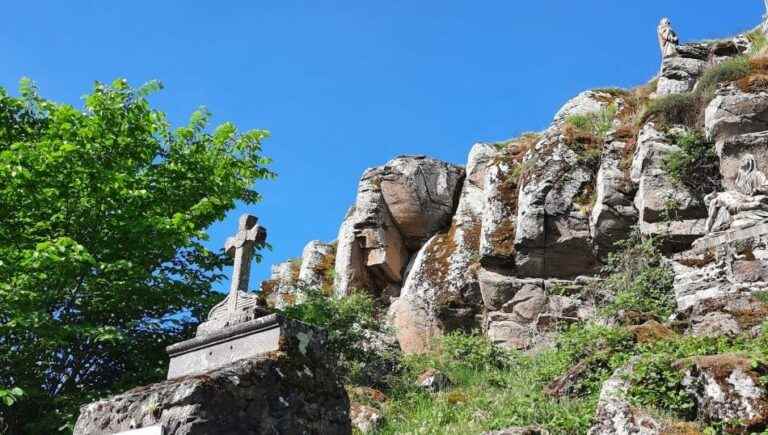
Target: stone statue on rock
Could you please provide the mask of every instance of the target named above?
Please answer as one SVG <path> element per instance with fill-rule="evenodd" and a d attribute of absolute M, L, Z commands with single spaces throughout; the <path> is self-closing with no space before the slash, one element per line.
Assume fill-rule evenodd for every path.
<path fill-rule="evenodd" d="M 659 42 L 662 54 L 662 58 L 665 58 L 677 55 L 677 46 L 679 42 L 678 36 L 672 28 L 670 20 L 665 17 L 661 21 L 657 29 Z"/>
<path fill-rule="evenodd" d="M 711 194 L 705 200 L 709 200 L 709 213 L 706 225 L 707 232 L 713 232 L 725 230 L 731 228 L 745 228 L 762 221 L 768 221 L 768 177 L 757 168 L 757 164 L 754 155 L 747 154 L 742 157 L 742 162 L 737 175 L 734 190 Z"/>

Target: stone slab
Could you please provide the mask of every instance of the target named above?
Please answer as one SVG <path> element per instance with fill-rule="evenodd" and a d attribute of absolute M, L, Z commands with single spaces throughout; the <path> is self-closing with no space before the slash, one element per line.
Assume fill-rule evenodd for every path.
<path fill-rule="evenodd" d="M 170 356 L 169 368 L 167 378 L 172 379 L 206 372 L 241 359 L 258 357 L 267 353 L 280 350 L 281 326 L 283 320 L 280 316 L 273 314 L 217 331 L 209 335 L 197 337 L 170 346 L 166 349 Z"/>
<path fill-rule="evenodd" d="M 116 433 L 113 435 L 165 435 L 163 427 L 164 426 L 158 425 L 137 429 Z"/>
<path fill-rule="evenodd" d="M 738 229 L 733 229 L 711 234 L 696 240 L 693 244 L 693 251 L 698 252 L 702 252 L 725 245 L 729 245 L 738 242 L 750 240 L 763 236 L 768 235 L 768 222 L 766 222 L 746 228 Z"/>

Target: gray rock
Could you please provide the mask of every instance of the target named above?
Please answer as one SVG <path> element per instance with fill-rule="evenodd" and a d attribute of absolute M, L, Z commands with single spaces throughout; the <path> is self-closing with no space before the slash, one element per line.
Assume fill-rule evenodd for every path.
<path fill-rule="evenodd" d="M 655 223 L 663 220 L 671 202 L 676 204 L 676 216 L 682 220 L 707 218 L 707 212 L 701 199 L 683 185 L 674 182 L 667 173 L 663 165 L 664 157 L 671 153 L 679 151 L 679 147 L 671 142 L 670 137 L 656 129 L 654 123 L 648 123 L 641 130 L 632 164 L 631 176 L 633 181 L 638 184 L 638 191 L 635 197 L 635 205 L 639 212 L 640 222 Z"/>
<path fill-rule="evenodd" d="M 514 173 L 515 169 L 511 162 L 503 161 L 497 161 L 485 171 L 484 188 L 484 201 L 482 217 L 482 229 L 480 239 L 480 248 L 481 262 L 485 265 L 492 265 L 514 267 L 515 259 L 515 227 L 517 215 L 518 195 L 518 183 L 516 178 L 520 175 Z"/>
<path fill-rule="evenodd" d="M 555 115 L 553 120 L 555 124 L 560 124 L 566 121 L 568 117 L 576 115 L 586 115 L 598 112 L 614 102 L 620 103 L 615 96 L 607 92 L 589 90 L 581 93 L 564 104 Z"/>
<path fill-rule="evenodd" d="M 410 267 L 399 298 L 393 302 L 389 309 L 388 320 L 395 330 L 402 350 L 407 353 L 423 352 L 429 348 L 432 338 L 453 329 L 470 329 L 477 324 L 475 318 L 480 308 L 480 292 L 475 270 L 479 258 L 480 230 L 483 205 L 483 191 L 468 178 L 464 183 L 457 208 L 450 226 L 447 231 L 434 235 L 417 253 Z M 481 164 L 471 159 L 467 166 L 475 172 Z M 478 150 L 470 154 L 470 158 L 478 158 L 487 154 Z M 475 149 L 486 149 L 488 145 L 476 145 Z"/>
<path fill-rule="evenodd" d="M 596 196 L 595 204 L 590 215 L 590 230 L 598 257 L 603 258 L 614 249 L 615 242 L 628 238 L 633 226 L 637 223 L 638 215 L 633 203 L 636 187 L 630 178 L 629 169 L 621 167 L 628 144 L 615 140 L 607 143 L 603 151 L 600 167 L 597 174 L 595 190 Z"/>
<path fill-rule="evenodd" d="M 639 213 L 640 230 L 643 234 L 664 236 L 664 241 L 668 249 L 675 251 L 687 250 L 693 241 L 706 233 L 705 226 L 707 214 L 707 209 L 701 198 L 684 185 L 674 181 L 664 169 L 663 162 L 666 155 L 679 150 L 678 146 L 672 143 L 669 137 L 655 128 L 654 123 L 648 123 L 641 129 L 631 168 L 631 180 L 639 185 L 634 201 L 635 206 Z"/>
<path fill-rule="evenodd" d="M 718 89 L 716 96 L 705 109 L 705 130 L 708 137 L 718 143 L 733 136 L 768 130 L 768 92 L 750 93 L 742 92 L 736 85 L 728 85 Z"/>
<path fill-rule="evenodd" d="M 656 93 L 659 96 L 688 92 L 694 89 L 696 82 L 706 66 L 706 58 L 702 59 L 683 57 L 686 53 L 682 52 L 680 56 L 668 57 L 663 60 L 661 71 L 658 81 Z"/>
<path fill-rule="evenodd" d="M 166 433 L 177 435 L 303 433 L 350 434 L 349 399 L 333 368 L 321 360 L 278 352 L 262 358 L 241 360 L 201 376 L 186 377 L 137 388 L 120 395 L 89 404 L 83 407 L 74 429 L 74 435 L 106 435 L 141 427 L 162 425 Z"/>
<path fill-rule="evenodd" d="M 618 370 L 603 384 L 600 394 L 595 417 L 595 422 L 589 431 L 589 435 L 605 435 L 609 434 L 626 435 L 658 435 L 662 433 L 662 424 L 649 414 L 633 406 L 629 402 L 627 395 L 630 386 L 627 378 L 632 369 L 632 361 L 628 366 Z"/>
<path fill-rule="evenodd" d="M 298 278 L 302 286 L 321 289 L 328 288 L 332 285 L 330 278 L 333 266 L 335 262 L 335 244 L 328 244 L 315 240 L 308 243 L 305 247 L 302 254 L 302 260 Z"/>
<path fill-rule="evenodd" d="M 334 286 L 336 297 L 342 297 L 348 295 L 353 291 L 358 290 L 368 290 L 371 284 L 369 274 L 366 267 L 364 253 L 362 248 L 356 239 L 353 226 L 356 220 L 355 213 L 355 208 L 354 206 L 349 209 L 339 230 L 337 241 L 335 264 Z"/>
<path fill-rule="evenodd" d="M 577 154 L 563 143 L 564 139 L 554 127 L 546 132 L 543 138 L 525 161 L 526 168 L 519 193 L 515 238 L 516 264 L 517 275 L 521 277 L 540 277 L 571 278 L 596 271 L 599 263 L 592 253 L 592 243 L 590 234 L 588 210 L 576 204 L 578 196 L 591 187 L 593 180 L 592 171 L 579 162 Z"/>
<path fill-rule="evenodd" d="M 768 420 L 768 395 L 753 364 L 753 357 L 737 354 L 721 354 L 723 355 L 701 356 L 679 361 L 676 366 L 685 371 L 685 377 L 683 381 L 686 391 L 696 399 L 699 417 L 707 421 L 719 421 L 743 430 L 762 429 Z"/>
<path fill-rule="evenodd" d="M 381 187 L 381 168 L 367 169 L 359 184 L 356 204 L 355 221 L 353 226 L 356 239 L 362 250 L 368 272 L 376 279 L 376 286 L 378 290 L 386 288 L 391 284 L 398 285 L 402 282 L 403 272 L 409 256 L 403 237 L 395 224 L 385 201 Z"/>
<path fill-rule="evenodd" d="M 380 411 L 375 408 L 357 403 L 352 403 L 350 410 L 350 414 L 352 425 L 364 434 L 375 431 L 383 422 L 384 418 Z"/>
<path fill-rule="evenodd" d="M 497 270 L 485 268 L 481 268 L 478 273 L 481 295 L 486 309 L 490 311 L 499 311 L 503 305 L 515 297 L 516 293 L 525 287 L 530 286 L 544 288 L 544 282 L 540 279 L 520 279 L 510 275 L 509 273 L 503 270 Z"/>
<path fill-rule="evenodd" d="M 403 236 L 405 244 L 410 251 L 417 250 L 434 234 L 448 226 L 456 206 L 461 185 L 465 175 L 463 168 L 423 156 L 402 156 L 392 160 L 382 167 L 376 169 L 367 175 L 378 177 L 384 199 L 395 224 Z"/>

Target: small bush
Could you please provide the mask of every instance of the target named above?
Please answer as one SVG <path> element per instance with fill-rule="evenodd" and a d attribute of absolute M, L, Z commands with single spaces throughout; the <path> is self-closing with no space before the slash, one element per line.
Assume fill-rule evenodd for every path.
<path fill-rule="evenodd" d="M 697 95 L 693 93 L 681 93 L 660 97 L 650 101 L 644 114 L 643 123 L 651 119 L 656 121 L 663 127 L 669 127 L 673 125 L 679 124 L 694 128 L 698 125 L 699 99 Z"/>
<path fill-rule="evenodd" d="M 637 406 L 649 407 L 673 413 L 677 417 L 689 420 L 695 418 L 695 399 L 687 393 L 682 383 L 683 379 L 683 373 L 672 366 L 676 359 L 671 355 L 662 353 L 660 354 L 644 354 L 635 365 L 629 376 L 631 386 L 628 392 L 631 402 Z"/>
<path fill-rule="evenodd" d="M 636 230 L 631 237 L 623 241 L 617 243 L 618 251 L 609 254 L 606 264 L 603 269 L 605 276 L 602 286 L 614 295 L 614 299 L 606 308 L 607 314 L 614 314 L 620 310 L 632 310 L 655 315 L 661 318 L 665 318 L 673 312 L 676 304 L 672 290 L 674 274 L 670 267 L 663 263 L 663 257 L 659 248 L 657 239 L 643 236 Z"/>
<path fill-rule="evenodd" d="M 485 369 L 492 368 L 501 369 L 509 367 L 513 361 L 511 353 L 491 343 L 488 338 L 477 334 L 470 335 L 459 333 L 451 333 L 442 338 L 442 351 L 443 355 L 451 364 L 462 365 L 476 369 Z"/>
<path fill-rule="evenodd" d="M 301 289 L 297 304 L 286 307 L 281 313 L 287 317 L 320 327 L 328 332 L 327 350 L 338 363 L 343 377 L 348 381 L 366 383 L 364 369 L 370 365 L 394 365 L 397 361 L 390 361 L 396 356 L 368 351 L 362 345 L 369 331 L 382 332 L 382 322 L 377 317 L 374 299 L 366 293 L 355 293 L 340 299 L 326 297 L 322 289 Z"/>
<path fill-rule="evenodd" d="M 664 169 L 674 181 L 683 185 L 695 192 L 701 197 L 710 192 L 717 190 L 721 182 L 719 167 L 719 159 L 715 151 L 714 144 L 705 140 L 702 134 L 695 131 L 687 131 L 683 133 L 673 136 L 674 143 L 678 145 L 680 149 L 665 156 L 663 160 Z"/>

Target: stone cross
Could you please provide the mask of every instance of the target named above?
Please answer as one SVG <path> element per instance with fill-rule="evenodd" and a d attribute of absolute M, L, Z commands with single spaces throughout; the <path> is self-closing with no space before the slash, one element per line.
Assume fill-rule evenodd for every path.
<path fill-rule="evenodd" d="M 257 224 L 258 220 L 255 216 L 248 214 L 243 214 L 239 219 L 238 233 L 234 236 L 228 238 L 225 244 L 225 251 L 230 255 L 234 257 L 234 266 L 230 289 L 228 297 L 227 317 L 231 319 L 235 312 L 237 307 L 238 294 L 240 291 L 247 292 L 249 283 L 251 262 L 253 253 L 255 248 L 263 246 L 266 239 L 266 230 Z"/>

